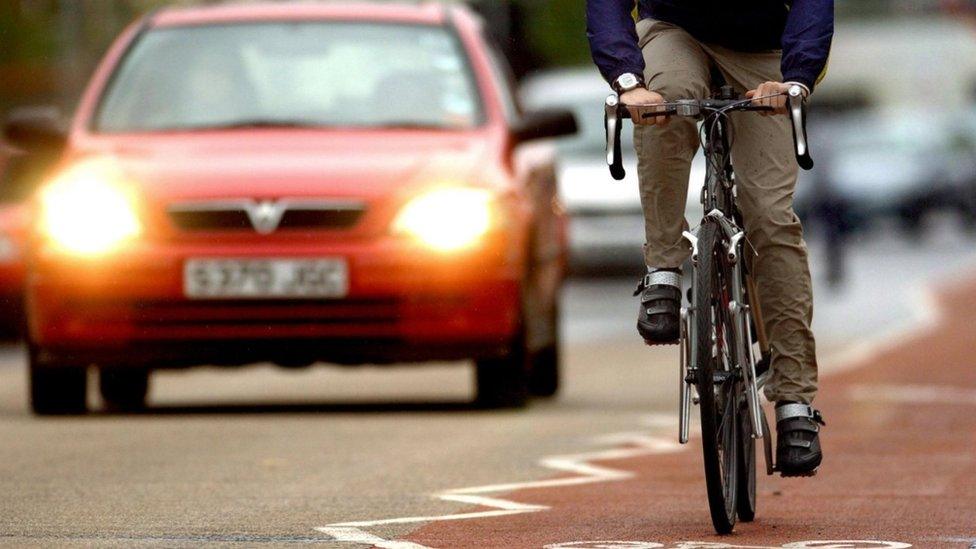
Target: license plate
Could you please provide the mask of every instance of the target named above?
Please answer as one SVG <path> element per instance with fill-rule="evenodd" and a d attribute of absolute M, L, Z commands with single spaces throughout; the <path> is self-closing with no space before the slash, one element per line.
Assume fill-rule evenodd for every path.
<path fill-rule="evenodd" d="M 348 267 L 345 260 L 334 258 L 313 259 L 189 259 L 184 266 L 184 293 L 186 297 L 193 299 L 234 298 L 338 298 L 348 295 Z"/>

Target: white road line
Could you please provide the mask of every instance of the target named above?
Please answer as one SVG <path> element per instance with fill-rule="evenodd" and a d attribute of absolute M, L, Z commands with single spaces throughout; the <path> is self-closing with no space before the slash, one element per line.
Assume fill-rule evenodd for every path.
<path fill-rule="evenodd" d="M 625 459 L 655 454 L 671 453 L 681 451 L 683 447 L 669 438 L 651 435 L 641 432 L 623 432 L 598 437 L 593 441 L 599 444 L 612 444 L 619 447 L 575 454 L 544 457 L 538 462 L 540 466 L 563 473 L 572 473 L 577 476 L 535 481 L 517 482 L 451 489 L 435 495 L 440 500 L 464 503 L 493 509 L 486 511 L 427 516 L 403 517 L 336 523 L 314 529 L 331 537 L 338 542 L 369 544 L 386 549 L 431 549 L 419 544 L 385 539 L 367 532 L 361 529 L 383 525 L 477 519 L 535 512 L 549 510 L 550 506 L 518 502 L 485 496 L 481 494 L 504 493 L 527 489 L 552 488 L 621 480 L 634 477 L 634 472 L 597 465 L 590 462 Z M 655 423 L 659 425 L 666 422 L 659 416 L 648 416 L 646 423 Z M 668 422 L 672 426 L 677 420 L 672 416 Z"/>
<path fill-rule="evenodd" d="M 336 539 L 353 543 L 367 544 L 385 549 L 428 549 L 424 546 L 409 542 L 387 540 L 365 532 L 353 527 L 329 527 L 315 528 L 320 531 L 332 536 Z"/>

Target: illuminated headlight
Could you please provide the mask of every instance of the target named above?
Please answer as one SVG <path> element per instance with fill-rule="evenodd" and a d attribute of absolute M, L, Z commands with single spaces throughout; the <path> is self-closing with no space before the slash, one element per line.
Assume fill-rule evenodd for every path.
<path fill-rule="evenodd" d="M 108 162 L 96 161 L 87 161 L 71 167 L 56 177 L 40 194 L 41 208 L 40 229 L 53 245 L 61 250 L 75 255 L 94 256 L 109 252 L 140 235 L 141 229 L 133 195 L 124 185 L 123 178 L 118 170 Z"/>
<path fill-rule="evenodd" d="M 466 188 L 444 188 L 428 192 L 413 199 L 404 206 L 394 221 L 394 229 L 398 232 L 408 234 L 433 249 L 446 252 L 455 251 L 475 245 L 490 229 L 493 217 L 494 195 L 486 189 Z"/>

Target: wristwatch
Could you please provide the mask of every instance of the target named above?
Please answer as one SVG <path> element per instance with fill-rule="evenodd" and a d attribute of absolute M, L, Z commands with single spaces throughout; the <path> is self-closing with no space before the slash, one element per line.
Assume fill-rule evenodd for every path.
<path fill-rule="evenodd" d="M 644 86 L 643 78 L 633 73 L 624 73 L 617 78 L 612 84 L 612 88 L 619 94 L 636 89 L 640 87 Z"/>

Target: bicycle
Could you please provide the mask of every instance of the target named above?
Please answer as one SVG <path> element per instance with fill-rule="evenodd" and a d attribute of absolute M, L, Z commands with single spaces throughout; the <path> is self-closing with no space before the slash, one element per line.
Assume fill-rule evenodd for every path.
<path fill-rule="evenodd" d="M 682 233 L 691 246 L 693 271 L 688 306 L 681 308 L 679 406 L 679 443 L 688 443 L 692 402 L 700 406 L 705 478 L 712 524 L 719 534 L 732 533 L 737 517 L 744 522 L 753 521 L 756 511 L 756 439 L 763 439 L 766 474 L 776 473 L 770 431 L 758 392 L 769 378 L 769 351 L 758 301 L 750 299 L 757 294 L 745 254 L 748 241 L 735 200 L 735 179 L 731 159 L 728 113 L 739 111 L 770 111 L 772 107 L 753 105 L 753 99 L 739 98 L 730 86 L 720 86 L 719 91 L 705 100 L 681 100 L 655 105 L 654 111 L 641 113 L 642 117 L 679 116 L 702 120 L 702 141 L 706 162 L 706 176 L 701 198 L 706 213 L 699 227 Z M 614 180 L 624 179 L 620 148 L 622 120 L 631 116 L 616 94 L 611 94 L 605 102 L 605 125 L 607 140 L 607 162 Z M 805 171 L 814 167 L 807 144 L 805 103 L 801 87 L 793 85 L 787 94 L 797 162 Z"/>

